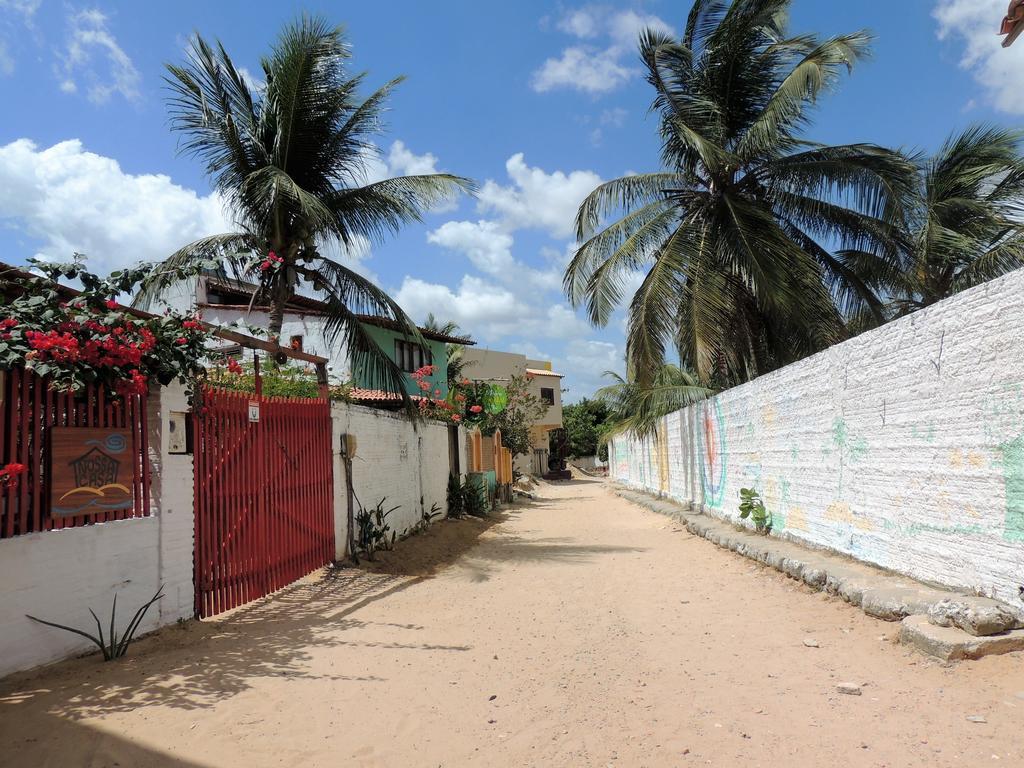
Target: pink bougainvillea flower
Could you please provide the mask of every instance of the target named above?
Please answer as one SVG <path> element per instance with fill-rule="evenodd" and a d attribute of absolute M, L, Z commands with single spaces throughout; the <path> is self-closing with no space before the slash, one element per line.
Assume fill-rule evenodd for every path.
<path fill-rule="evenodd" d="M 474 405 L 469 408 L 470 412 L 474 413 L 474 414 L 482 412 L 483 409 L 481 405 Z"/>

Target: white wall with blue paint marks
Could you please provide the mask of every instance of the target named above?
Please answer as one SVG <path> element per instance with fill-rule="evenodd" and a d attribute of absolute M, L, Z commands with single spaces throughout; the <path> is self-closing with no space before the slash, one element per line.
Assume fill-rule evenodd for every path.
<path fill-rule="evenodd" d="M 1024 325 L 1024 271 L 1017 271 L 665 418 L 657 435 L 644 440 L 619 437 L 612 444 L 611 476 L 620 482 L 700 506 L 712 514 L 736 520 L 739 488 L 756 487 L 773 514 L 776 534 L 835 550 L 916 578 L 996 597 L 1024 610 L 1019 590 L 1024 586 Z"/>

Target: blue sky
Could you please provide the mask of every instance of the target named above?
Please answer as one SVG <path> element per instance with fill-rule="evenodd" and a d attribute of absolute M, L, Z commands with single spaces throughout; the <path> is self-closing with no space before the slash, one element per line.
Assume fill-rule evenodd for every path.
<path fill-rule="evenodd" d="M 283 23 L 304 10 L 346 25 L 353 50 L 353 68 L 368 71 L 370 86 L 404 73 L 408 78 L 393 97 L 375 174 L 444 170 L 475 178 L 481 186 L 480 197 L 464 201 L 351 258 L 421 321 L 428 311 L 455 320 L 484 345 L 551 359 L 566 376 L 567 401 L 591 394 L 605 368 L 622 368 L 622 318 L 595 330 L 567 306 L 559 290 L 560 273 L 573 247 L 571 219 L 581 198 L 603 179 L 658 168 L 655 122 L 646 112 L 651 95 L 636 66 L 635 33 L 645 24 L 681 29 L 689 3 L 660 2 L 589 4 L 525 2 L 255 3 L 219 2 L 136 3 L 0 0 L 0 91 L 5 109 L 0 129 L 0 225 L 6 233 L 5 262 L 21 263 L 36 253 L 60 259 L 84 251 L 98 271 L 143 259 L 159 259 L 187 241 L 227 227 L 225 215 L 195 160 L 175 155 L 176 138 L 168 129 L 162 76 L 164 63 L 181 61 L 191 33 L 221 38 L 236 63 L 259 75 L 259 60 Z M 853 3 L 794 0 L 792 30 L 830 35 L 868 27 L 876 36 L 873 56 L 821 103 L 810 137 L 825 142 L 869 141 L 932 150 L 952 131 L 978 120 L 1018 126 L 1024 114 L 1024 44 L 1003 50 L 995 33 L 1006 0 L 863 0 Z"/>

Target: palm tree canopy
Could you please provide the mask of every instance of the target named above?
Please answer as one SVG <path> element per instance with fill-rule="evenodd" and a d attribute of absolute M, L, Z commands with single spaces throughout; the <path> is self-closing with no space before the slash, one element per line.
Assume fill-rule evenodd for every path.
<path fill-rule="evenodd" d="M 464 356 L 466 344 L 447 343 L 446 347 L 447 367 L 447 381 L 450 386 L 462 379 L 466 368 L 473 365 L 475 361 L 466 361 Z M 427 330 L 434 331 L 452 337 L 462 337 L 472 342 L 472 337 L 461 333 L 459 324 L 451 320 L 441 322 L 431 311 L 427 317 L 423 327 Z"/>
<path fill-rule="evenodd" d="M 182 135 L 179 150 L 202 161 L 213 184 L 233 212 L 238 231 L 211 236 L 187 245 L 169 257 L 145 291 L 150 299 L 191 265 L 213 263 L 260 286 L 259 297 L 271 304 L 270 334 L 279 335 L 286 302 L 303 286 L 317 292 L 328 305 L 327 336 L 343 339 L 350 354 L 371 376 L 404 395 L 401 372 L 358 322 L 357 314 L 381 315 L 401 323 L 410 337 L 422 343 L 414 324 L 387 294 L 341 262 L 341 252 L 362 247 L 421 218 L 424 212 L 457 194 L 474 189 L 470 180 L 449 174 L 405 176 L 367 182 L 368 163 L 379 150 L 373 142 L 388 97 L 402 78 L 394 79 L 363 100 L 359 95 L 366 75 L 348 72 L 349 51 L 341 29 L 307 15 L 285 27 L 268 57 L 261 61 L 266 84 L 256 88 L 241 74 L 220 42 L 212 44 L 198 36 L 192 41 L 185 65 L 167 65 L 172 128 Z"/>
<path fill-rule="evenodd" d="M 1024 265 L 1024 158 L 1021 151 L 1024 132 L 984 126 L 972 126 L 961 133 L 951 136 L 933 156 L 917 158 L 919 184 L 914 204 L 907 210 L 907 248 L 902 269 L 889 286 L 894 314 L 900 315 L 928 305 Z"/>
<path fill-rule="evenodd" d="M 712 391 L 699 385 L 697 378 L 692 372 L 672 364 L 664 364 L 657 371 L 649 384 L 639 384 L 633 376 L 624 377 L 611 371 L 606 371 L 604 375 L 612 380 L 611 384 L 601 388 L 595 393 L 594 398 L 606 404 L 611 412 L 608 421 L 609 426 L 602 434 L 602 439 L 606 441 L 617 434 L 630 434 L 642 437 L 655 431 L 661 418 L 710 395 Z"/>
<path fill-rule="evenodd" d="M 659 117 L 662 171 L 628 176 L 599 185 L 582 203 L 576 220 L 579 248 L 564 275 L 564 288 L 572 304 L 585 307 L 593 324 L 604 325 L 624 299 L 625 286 L 639 272 L 644 279 L 628 303 L 627 362 L 640 384 L 651 384 L 672 347 L 703 383 L 723 386 L 745 380 L 829 345 L 843 335 L 845 318 L 863 310 L 881 315 L 883 306 L 876 293 L 883 276 L 893 274 L 900 231 L 896 224 L 912 185 L 913 165 L 899 154 L 868 143 L 826 147 L 803 138 L 812 107 L 868 50 L 869 36 L 863 31 L 822 40 L 811 35 L 789 36 L 785 27 L 790 0 L 695 0 L 680 40 L 650 29 L 640 35 L 640 55 L 655 96 L 651 108 Z M 833 241 L 843 243 L 843 253 L 829 252 Z"/>

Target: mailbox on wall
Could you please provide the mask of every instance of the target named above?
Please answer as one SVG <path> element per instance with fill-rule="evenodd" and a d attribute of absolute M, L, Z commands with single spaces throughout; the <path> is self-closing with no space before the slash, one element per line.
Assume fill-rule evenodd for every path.
<path fill-rule="evenodd" d="M 183 411 L 170 411 L 168 421 L 168 454 L 187 454 L 192 453 L 191 414 Z"/>

